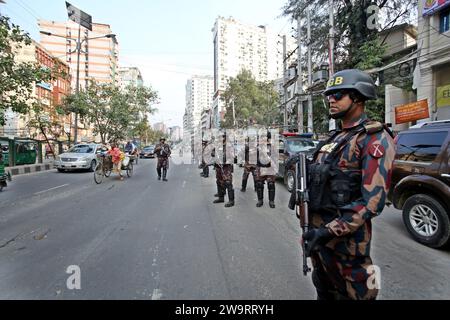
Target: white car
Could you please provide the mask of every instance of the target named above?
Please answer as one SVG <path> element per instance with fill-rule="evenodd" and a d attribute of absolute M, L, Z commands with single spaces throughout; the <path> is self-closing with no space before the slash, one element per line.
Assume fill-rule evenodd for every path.
<path fill-rule="evenodd" d="M 92 172 L 94 171 L 97 163 L 97 154 L 101 152 L 102 146 L 101 144 L 77 144 L 67 151 L 57 156 L 54 162 L 54 166 L 59 172 L 63 172 L 67 170 L 73 170 L 88 169 Z"/>

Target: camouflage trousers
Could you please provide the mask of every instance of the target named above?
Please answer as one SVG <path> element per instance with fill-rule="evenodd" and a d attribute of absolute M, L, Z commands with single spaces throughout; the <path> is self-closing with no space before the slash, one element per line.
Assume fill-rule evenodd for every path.
<path fill-rule="evenodd" d="M 226 164 L 222 165 L 216 165 L 215 167 L 217 184 L 220 186 L 225 187 L 226 183 L 230 183 L 232 186 L 233 172 L 233 165 L 231 164 Z"/>
<path fill-rule="evenodd" d="M 258 182 L 264 183 L 264 181 L 267 181 L 267 183 L 275 183 L 276 179 L 276 176 L 274 175 L 262 175 L 261 169 L 260 167 L 256 167 L 255 173 L 256 171 L 255 181 Z"/>
<path fill-rule="evenodd" d="M 375 300 L 379 291 L 376 283 L 374 280 L 376 275 L 374 273 L 376 269 L 373 266 L 371 258 L 367 256 L 365 257 L 349 256 L 338 253 L 327 247 L 322 247 L 311 255 L 311 259 L 313 263 L 313 272 L 312 277 L 313 283 L 317 290 L 318 300 Z"/>
<path fill-rule="evenodd" d="M 169 161 L 168 157 L 158 157 L 157 160 L 157 169 L 162 169 L 160 168 L 167 169 L 169 168 Z"/>
<path fill-rule="evenodd" d="M 242 180 L 246 180 L 247 181 L 250 174 L 251 172 L 252 174 L 255 179 L 256 175 L 256 169 L 257 169 L 256 165 L 246 164 L 244 164 L 244 169 L 243 173 Z"/>

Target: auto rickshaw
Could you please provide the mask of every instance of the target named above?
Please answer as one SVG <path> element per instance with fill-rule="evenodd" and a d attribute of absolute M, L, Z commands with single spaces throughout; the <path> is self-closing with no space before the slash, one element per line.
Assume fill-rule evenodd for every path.
<path fill-rule="evenodd" d="M 7 187 L 7 181 L 12 181 L 11 176 L 9 172 L 7 174 L 5 171 L 5 166 L 3 160 L 3 152 L 0 152 L 0 192 L 2 191 L 4 187 Z"/>
<path fill-rule="evenodd" d="M 33 140 L 22 139 L 14 140 L 15 164 L 13 165 L 18 165 L 35 164 L 37 157 L 37 143 Z M 3 162 L 5 166 L 9 166 L 9 155 L 8 146 L 4 145 L 3 148 L 6 150 L 3 150 Z"/>

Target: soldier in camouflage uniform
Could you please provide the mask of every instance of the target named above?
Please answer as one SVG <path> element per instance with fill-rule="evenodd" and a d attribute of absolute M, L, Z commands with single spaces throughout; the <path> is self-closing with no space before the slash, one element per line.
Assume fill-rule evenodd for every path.
<path fill-rule="evenodd" d="M 160 139 L 160 143 L 155 146 L 154 152 L 157 156 L 157 166 L 158 180 L 161 180 L 161 168 L 163 171 L 163 181 L 168 181 L 166 177 L 168 168 L 169 168 L 169 157 L 171 153 L 170 147 L 169 145 L 165 143 L 165 139 L 166 138 L 162 137 Z"/>
<path fill-rule="evenodd" d="M 250 161 L 250 149 L 248 145 L 246 144 L 244 150 L 244 160 L 245 160 L 243 168 L 242 185 L 241 192 L 245 192 L 246 190 L 249 175 L 252 173 L 254 185 L 254 189 L 256 192 L 256 179 L 255 181 L 256 175 L 256 171 L 257 167 L 256 164 L 251 164 Z M 247 142 L 248 143 L 249 141 L 248 139 Z"/>
<path fill-rule="evenodd" d="M 269 168 L 274 166 L 275 164 L 270 161 L 270 162 L 266 164 L 261 161 L 260 156 L 260 152 L 258 148 L 257 155 L 258 153 L 257 160 L 256 176 L 255 179 L 256 185 L 256 189 L 258 201 L 256 207 L 263 207 L 264 189 L 264 183 L 267 182 L 268 193 L 269 197 L 269 204 L 270 208 L 275 208 L 275 202 L 274 204 L 275 194 L 275 187 L 276 175 L 272 174 L 267 174 L 264 168 Z M 270 135 L 270 131 L 267 134 L 267 140 L 271 139 Z M 267 150 L 270 150 L 270 144 L 267 145 Z"/>
<path fill-rule="evenodd" d="M 233 164 L 226 164 L 226 135 L 223 135 L 223 149 L 224 151 L 223 155 L 223 159 L 216 159 L 214 166 L 216 173 L 216 182 L 218 191 L 217 195 L 218 199 L 214 200 L 213 203 L 223 203 L 225 202 L 224 198 L 226 193 L 228 192 L 228 196 L 229 202 L 225 204 L 225 207 L 230 207 L 234 206 L 235 195 L 233 185 Z"/>
<path fill-rule="evenodd" d="M 375 86 L 370 76 L 358 70 L 351 69 L 338 72 L 331 78 L 324 93 L 329 102 L 329 111 L 332 118 L 342 120 L 340 128 L 334 132 L 328 140 L 319 146 L 314 156 L 314 162 L 309 165 L 310 223 L 311 229 L 302 236 L 306 243 L 306 255 L 311 257 L 313 264 L 312 279 L 317 291 L 318 299 L 375 299 L 380 288 L 372 281 L 380 277 L 372 263 L 370 252 L 372 232 L 372 219 L 381 213 L 384 207 L 391 176 L 395 147 L 390 131 L 381 123 L 369 120 L 364 112 L 365 100 L 376 99 Z"/>

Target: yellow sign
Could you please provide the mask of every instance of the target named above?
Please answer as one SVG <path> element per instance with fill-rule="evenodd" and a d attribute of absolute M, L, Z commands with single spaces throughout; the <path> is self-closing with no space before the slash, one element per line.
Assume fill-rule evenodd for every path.
<path fill-rule="evenodd" d="M 449 85 L 443 86 L 437 88 L 437 107 L 450 107 L 450 83 Z"/>

